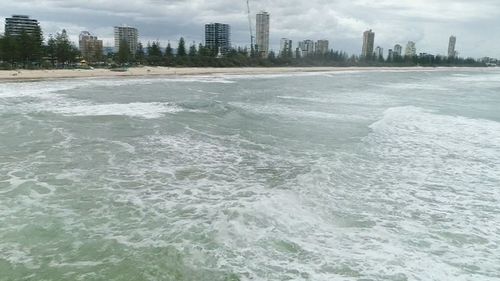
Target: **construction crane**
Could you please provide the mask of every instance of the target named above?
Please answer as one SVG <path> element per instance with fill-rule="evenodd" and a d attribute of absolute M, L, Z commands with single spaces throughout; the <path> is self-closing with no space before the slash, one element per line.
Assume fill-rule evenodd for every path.
<path fill-rule="evenodd" d="M 251 43 L 251 56 L 254 56 L 255 52 L 254 45 L 255 36 L 253 34 L 252 18 L 250 6 L 249 0 L 246 1 L 247 5 L 248 19 L 249 23 L 249 27 Z"/>

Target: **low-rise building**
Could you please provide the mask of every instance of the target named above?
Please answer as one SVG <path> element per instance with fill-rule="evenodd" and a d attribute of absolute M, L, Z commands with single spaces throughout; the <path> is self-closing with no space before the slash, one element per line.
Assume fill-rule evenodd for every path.
<path fill-rule="evenodd" d="M 14 15 L 11 17 L 5 19 L 5 35 L 15 36 L 19 36 L 24 32 L 28 34 L 33 34 L 36 32 L 40 32 L 39 22 L 35 19 L 31 19 L 29 16 L 23 15 Z"/>
<path fill-rule="evenodd" d="M 97 36 L 92 36 L 89 31 L 84 31 L 80 33 L 79 40 L 79 49 L 82 56 L 87 62 L 96 62 L 102 60 L 103 50 L 103 41 L 98 39 Z"/>

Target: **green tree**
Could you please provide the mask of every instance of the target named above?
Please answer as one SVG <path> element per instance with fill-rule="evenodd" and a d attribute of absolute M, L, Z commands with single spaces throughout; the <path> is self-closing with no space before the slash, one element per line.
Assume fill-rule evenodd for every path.
<path fill-rule="evenodd" d="M 55 66 L 57 58 L 56 51 L 56 42 L 55 38 L 51 35 L 50 35 L 45 49 L 47 50 L 45 51 L 53 67 L 54 66 Z"/>
<path fill-rule="evenodd" d="M 148 43 L 147 52 L 147 60 L 150 65 L 158 65 L 161 63 L 163 54 L 162 53 L 161 49 L 160 44 L 159 42 L 153 42 L 152 44 Z"/>
<path fill-rule="evenodd" d="M 196 57 L 197 55 L 197 51 L 196 46 L 194 43 L 190 46 L 188 55 L 191 57 Z"/>
<path fill-rule="evenodd" d="M 2 55 L 3 55 L 2 59 L 5 61 L 10 63 L 11 67 L 17 62 L 18 62 L 20 57 L 19 46 L 20 41 L 16 39 L 16 37 L 9 34 L 7 34 L 1 39 L 2 43 L 1 45 L 2 47 Z"/>
<path fill-rule="evenodd" d="M 186 56 L 187 54 L 186 52 L 185 41 L 183 37 L 181 37 L 179 41 L 177 52 L 177 56 L 182 57 Z"/>
<path fill-rule="evenodd" d="M 25 31 L 23 31 L 18 35 L 7 34 L 0 39 L 0 51 L 1 55 L 0 59 L 11 64 L 11 66 L 19 63 L 25 67 L 30 67 L 34 64 L 40 63 L 43 55 L 43 36 L 40 28 L 38 26 L 34 31 L 29 33 Z"/>
<path fill-rule="evenodd" d="M 144 49 L 142 43 L 138 43 L 137 49 L 135 57 L 136 61 L 140 64 L 144 64 L 146 60 L 146 57 Z"/>
<path fill-rule="evenodd" d="M 122 64 L 129 63 L 131 59 L 131 54 L 129 45 L 126 40 L 121 40 L 123 41 L 120 41 L 119 47 L 117 55 L 116 60 L 119 64 Z"/>
<path fill-rule="evenodd" d="M 40 27 L 38 25 L 31 36 L 33 41 L 33 58 L 37 60 L 41 60 L 43 58 L 44 54 L 44 46 L 43 44 L 44 40 L 43 33 Z"/>
<path fill-rule="evenodd" d="M 170 66 L 174 65 L 174 57 L 173 50 L 169 41 L 165 50 L 164 59 L 164 61 L 165 65 Z"/>
<path fill-rule="evenodd" d="M 26 67 L 28 65 L 32 58 L 34 49 L 34 43 L 31 36 L 27 32 L 23 31 L 22 31 L 20 35 L 16 38 L 19 42 L 19 50 L 20 60 L 25 66 Z"/>
<path fill-rule="evenodd" d="M 165 57 L 168 58 L 173 58 L 174 56 L 173 54 L 173 50 L 171 46 L 170 41 L 167 45 L 167 46 L 165 50 Z"/>
<path fill-rule="evenodd" d="M 207 57 L 211 56 L 211 50 L 209 48 L 204 46 L 200 43 L 198 47 L 198 55 L 202 57 Z"/>
<path fill-rule="evenodd" d="M 66 30 L 63 29 L 61 33 L 57 33 L 55 39 L 55 55 L 57 62 L 64 66 L 70 63 L 76 62 L 79 55 L 79 51 L 70 41 L 67 34 Z"/>

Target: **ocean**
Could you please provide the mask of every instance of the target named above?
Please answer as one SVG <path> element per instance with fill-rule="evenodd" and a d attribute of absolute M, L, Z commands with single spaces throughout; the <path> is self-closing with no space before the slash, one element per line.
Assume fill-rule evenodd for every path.
<path fill-rule="evenodd" d="M 232 75 L 155 78 L 104 78 L 0 83 L 0 280 L 148 280 L 219 281 L 252 280 L 455 280 L 500 280 L 500 69 L 434 69 L 414 71 L 393 70 L 357 71 L 263 75 Z"/>

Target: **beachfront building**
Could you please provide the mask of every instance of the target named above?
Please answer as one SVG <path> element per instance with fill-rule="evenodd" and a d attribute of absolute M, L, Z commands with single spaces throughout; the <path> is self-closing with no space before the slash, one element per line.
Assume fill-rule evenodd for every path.
<path fill-rule="evenodd" d="M 315 50 L 317 54 L 319 54 L 323 55 L 327 53 L 328 53 L 329 49 L 329 41 L 327 40 L 318 40 L 315 44 Z"/>
<path fill-rule="evenodd" d="M 298 57 L 305 57 L 309 56 L 314 55 L 315 50 L 314 49 L 314 45 L 315 47 L 314 41 L 310 40 L 299 41 L 297 52 Z"/>
<path fill-rule="evenodd" d="M 375 55 L 375 59 L 379 59 L 382 58 L 383 60 L 384 54 L 383 56 L 384 49 L 382 47 L 378 46 L 377 46 L 375 50 L 374 57 Z"/>
<path fill-rule="evenodd" d="M 266 58 L 269 56 L 269 43 L 270 31 L 269 33 L 270 27 L 270 17 L 269 13 L 263 11 L 256 15 L 256 44 L 258 53 L 261 57 Z"/>
<path fill-rule="evenodd" d="M 388 52 L 388 60 L 393 60 L 394 58 L 394 53 L 393 49 L 389 49 Z"/>
<path fill-rule="evenodd" d="M 138 31 L 137 29 L 133 27 L 123 26 L 115 26 L 114 29 L 114 38 L 115 52 L 118 52 L 121 44 L 124 42 L 129 46 L 130 51 L 132 55 L 135 55 L 138 45 Z"/>
<path fill-rule="evenodd" d="M 368 30 L 363 33 L 363 42 L 362 53 L 362 57 L 365 58 L 369 59 L 373 57 L 374 47 L 375 34 L 372 30 Z"/>
<path fill-rule="evenodd" d="M 97 36 L 93 36 L 90 32 L 86 31 L 81 31 L 79 38 L 79 48 L 82 58 L 88 62 L 94 62 L 98 61 L 102 59 L 103 51 L 103 41 L 98 39 Z"/>
<path fill-rule="evenodd" d="M 40 28 L 39 23 L 36 19 L 32 19 L 28 16 L 24 15 L 14 15 L 11 17 L 5 19 L 5 35 L 15 36 L 19 36 L 24 32 L 28 34 L 33 34 L 36 32 L 40 32 Z"/>
<path fill-rule="evenodd" d="M 205 24 L 205 47 L 206 47 L 223 55 L 231 50 L 231 42 L 230 38 L 231 34 L 230 27 L 228 24 L 216 23 Z"/>
<path fill-rule="evenodd" d="M 403 49 L 401 45 L 397 44 L 394 46 L 393 55 L 394 56 L 401 57 L 402 55 L 402 49 Z"/>
<path fill-rule="evenodd" d="M 455 49 L 456 47 L 456 38 L 455 36 L 451 36 L 449 39 L 448 52 L 448 57 L 453 58 L 457 56 L 457 53 Z"/>
<path fill-rule="evenodd" d="M 291 40 L 287 38 L 282 38 L 280 44 L 280 51 L 279 56 L 282 57 L 291 57 L 293 56 L 292 47 L 292 40 Z"/>
<path fill-rule="evenodd" d="M 416 45 L 413 41 L 409 41 L 407 44 L 405 51 L 405 56 L 408 57 L 415 57 L 417 55 L 416 50 Z"/>

